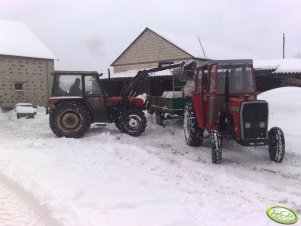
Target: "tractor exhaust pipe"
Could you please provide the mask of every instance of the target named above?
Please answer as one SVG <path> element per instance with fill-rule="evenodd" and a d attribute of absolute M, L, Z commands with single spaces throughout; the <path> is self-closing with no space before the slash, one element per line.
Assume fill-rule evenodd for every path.
<path fill-rule="evenodd" d="M 228 70 L 226 70 L 225 85 L 225 101 L 227 104 L 228 106 L 229 98 L 229 77 Z"/>
<path fill-rule="evenodd" d="M 111 75 L 109 67 L 108 69 L 108 76 L 109 82 L 111 79 Z"/>

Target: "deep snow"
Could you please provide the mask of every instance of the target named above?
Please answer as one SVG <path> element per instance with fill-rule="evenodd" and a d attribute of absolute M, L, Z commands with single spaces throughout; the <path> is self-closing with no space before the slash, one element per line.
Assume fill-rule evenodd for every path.
<path fill-rule="evenodd" d="M 277 225 L 266 216 L 265 210 L 272 205 L 281 205 L 291 208 L 301 216 L 301 207 L 301 133 L 298 128 L 301 123 L 301 88 L 281 88 L 261 94 L 258 99 L 267 99 L 270 104 L 270 127 L 279 126 L 284 130 L 286 141 L 286 157 L 280 165 L 269 160 L 267 147 L 252 148 L 239 146 L 233 141 L 225 141 L 222 166 L 211 164 L 209 141 L 205 141 L 203 147 L 197 148 L 190 147 L 185 144 L 181 120 L 167 122 L 164 128 L 154 124 L 151 117 L 148 118 L 148 127 L 140 137 L 135 138 L 120 133 L 113 124 L 105 127 L 93 126 L 88 134 L 82 139 L 57 138 L 50 130 L 44 108 L 39 108 L 36 119 L 17 119 L 14 112 L 0 113 L 0 184 L 4 184 L 19 195 L 27 194 L 25 200 L 33 209 L 41 209 L 41 213 L 36 211 L 37 215 L 44 215 L 43 219 L 50 225 L 79 226 L 124 225 L 173 225 Z M 31 216 L 23 215 L 25 224 L 19 220 L 20 216 L 10 217 L 3 216 L 0 208 L 0 225 L 26 225 Z"/>

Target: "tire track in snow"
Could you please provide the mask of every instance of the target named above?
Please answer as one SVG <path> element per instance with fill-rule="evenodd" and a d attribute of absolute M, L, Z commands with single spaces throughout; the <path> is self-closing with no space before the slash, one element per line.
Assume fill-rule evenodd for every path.
<path fill-rule="evenodd" d="M 41 205 L 30 193 L 26 191 L 20 186 L 0 173 L 0 225 L 3 226 L 60 226 L 59 222 L 50 216 L 50 212 L 46 207 Z"/>

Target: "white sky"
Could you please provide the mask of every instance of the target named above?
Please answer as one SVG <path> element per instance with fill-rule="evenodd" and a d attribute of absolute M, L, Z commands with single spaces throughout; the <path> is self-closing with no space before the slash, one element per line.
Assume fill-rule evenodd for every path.
<path fill-rule="evenodd" d="M 180 34 L 192 37 L 199 35 L 201 39 L 207 40 L 251 52 L 264 59 L 271 58 L 282 58 L 282 32 L 286 33 L 286 58 L 301 57 L 301 0 L 295 0 L 204 0 L 143 0 L 35 0 L 0 0 L 0 19 L 12 20 L 25 23 L 50 49 L 60 60 L 56 65 L 56 69 L 85 70 L 97 70 L 105 73 L 109 66 L 122 52 L 146 27 L 153 28 L 172 33 Z"/>

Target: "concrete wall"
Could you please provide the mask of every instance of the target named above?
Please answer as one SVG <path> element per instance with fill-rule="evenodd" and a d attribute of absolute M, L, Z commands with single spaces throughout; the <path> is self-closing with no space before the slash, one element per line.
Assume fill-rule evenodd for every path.
<path fill-rule="evenodd" d="M 146 30 L 117 60 L 114 64 L 114 72 L 121 72 L 134 69 L 140 69 L 147 68 L 156 67 L 160 61 L 177 61 L 185 59 L 191 59 L 192 57 L 188 54 L 173 45 L 150 30 Z"/>
<path fill-rule="evenodd" d="M 47 100 L 51 93 L 52 81 L 52 74 L 54 70 L 54 61 L 52 60 L 31 58 L 0 55 L 0 107 L 6 109 L 13 108 L 16 103 L 25 102 L 31 103 L 35 105 L 46 106 L 47 104 Z M 23 87 L 23 91 L 18 91 L 14 88 L 16 83 L 20 83 Z"/>

